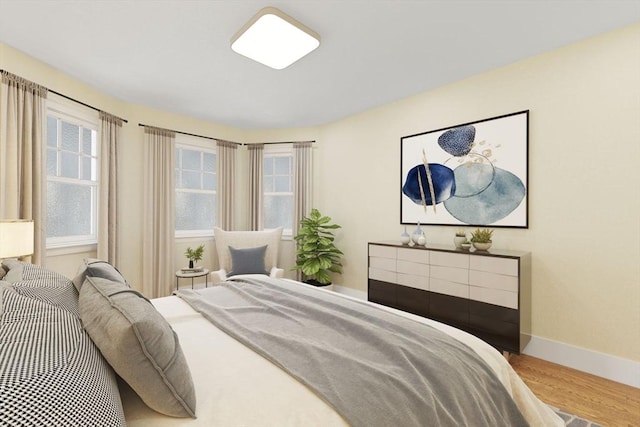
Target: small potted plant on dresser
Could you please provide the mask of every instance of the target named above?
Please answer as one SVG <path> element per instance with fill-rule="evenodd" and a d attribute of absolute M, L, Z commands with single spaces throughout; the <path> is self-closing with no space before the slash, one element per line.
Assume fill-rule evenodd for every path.
<path fill-rule="evenodd" d="M 295 238 L 297 244 L 296 263 L 292 270 L 301 270 L 304 283 L 320 287 L 327 287 L 332 284 L 330 273 L 342 273 L 341 267 L 340 256 L 344 254 L 334 245 L 334 230 L 342 227 L 331 223 L 331 217 L 323 216 L 315 207 L 309 216 L 304 218 L 300 222 L 300 227 Z"/>
<path fill-rule="evenodd" d="M 474 247 L 478 250 L 488 250 L 492 244 L 492 239 L 491 241 L 493 230 L 491 229 L 481 229 L 479 228 L 472 232 L 471 233 L 471 241 Z"/>
<path fill-rule="evenodd" d="M 458 229 L 455 234 L 454 240 L 454 244 L 457 249 L 461 249 L 462 248 L 462 244 L 466 242 L 467 241 L 466 232 L 464 229 Z"/>

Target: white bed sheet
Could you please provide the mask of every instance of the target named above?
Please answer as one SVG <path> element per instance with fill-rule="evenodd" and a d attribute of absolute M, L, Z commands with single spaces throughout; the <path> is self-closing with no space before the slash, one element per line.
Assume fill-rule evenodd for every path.
<path fill-rule="evenodd" d="M 326 403 L 313 392 L 276 366 L 217 328 L 178 297 L 171 296 L 152 300 L 159 312 L 166 318 L 178 335 L 184 353 L 191 370 L 197 397 L 197 419 L 182 419 L 167 417 L 148 408 L 133 391 L 124 387 L 121 393 L 127 422 L 130 427 L 149 426 L 230 426 L 234 427 L 249 426 L 347 426 L 346 422 Z M 494 371 L 513 397 L 522 413 L 532 426 L 564 426 L 564 422 L 546 405 L 537 398 L 518 376 L 502 355 L 491 346 L 471 335 L 444 324 L 379 305 L 383 309 L 396 312 L 437 328 L 470 346 Z M 402 414 L 398 414 L 398 425 L 402 425 Z M 291 286 L 308 286 L 293 282 Z M 318 288 L 317 292 L 332 292 Z M 341 294 L 335 294 L 345 298 L 352 298 Z"/>

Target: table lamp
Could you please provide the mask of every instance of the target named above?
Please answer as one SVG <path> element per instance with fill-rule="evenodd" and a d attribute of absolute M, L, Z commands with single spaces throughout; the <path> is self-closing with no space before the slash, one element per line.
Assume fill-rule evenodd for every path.
<path fill-rule="evenodd" d="M 8 258 L 16 258 L 33 254 L 34 248 L 34 222 L 31 220 L 7 219 L 5 220 L 0 220 L 0 260 Z"/>

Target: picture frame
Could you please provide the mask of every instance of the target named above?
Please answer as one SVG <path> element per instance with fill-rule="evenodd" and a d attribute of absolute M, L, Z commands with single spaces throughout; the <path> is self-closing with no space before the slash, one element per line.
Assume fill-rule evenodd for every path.
<path fill-rule="evenodd" d="M 401 137 L 400 217 L 402 224 L 410 224 L 491 227 L 528 228 L 528 146 L 529 110 L 517 112 Z"/>

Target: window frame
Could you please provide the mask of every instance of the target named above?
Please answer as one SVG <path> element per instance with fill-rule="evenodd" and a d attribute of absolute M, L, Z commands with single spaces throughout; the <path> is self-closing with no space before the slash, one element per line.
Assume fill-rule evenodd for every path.
<path fill-rule="evenodd" d="M 197 151 L 203 153 L 214 154 L 216 157 L 216 183 L 218 183 L 219 173 L 217 166 L 218 160 L 217 146 L 210 140 L 192 135 L 176 134 L 175 150 L 182 149 Z M 213 228 L 218 225 L 215 221 L 210 230 L 177 230 L 174 225 L 175 239 L 196 238 L 209 238 L 214 237 L 214 232 Z M 218 205 L 218 185 L 214 190 L 210 190 L 198 189 L 200 190 L 178 188 L 178 176 L 174 174 L 178 171 L 177 163 L 179 159 L 176 157 L 173 170 L 174 176 L 174 188 L 175 194 L 177 197 L 177 192 L 182 191 L 190 193 L 214 194 L 216 203 L 216 210 Z"/>
<path fill-rule="evenodd" d="M 294 169 L 293 148 L 291 144 L 274 144 L 272 145 L 265 145 L 263 153 L 263 170 L 262 177 L 263 181 L 262 196 L 262 212 L 263 216 L 262 220 L 263 224 L 266 224 L 266 207 L 263 199 L 268 195 L 285 195 L 291 197 L 291 219 L 293 223 L 293 215 L 295 207 L 293 206 L 294 196 Z M 291 160 L 291 167 L 289 176 L 290 178 L 290 192 L 275 192 L 277 191 L 267 192 L 265 189 L 265 181 L 264 160 L 274 157 L 289 157 Z M 293 237 L 293 224 L 289 224 L 286 228 L 283 224 L 283 237 Z M 274 229 L 265 227 L 263 229 L 268 230 Z"/>
<path fill-rule="evenodd" d="M 51 182 L 60 183 L 67 183 L 86 186 L 92 189 L 90 224 L 91 232 L 87 235 L 72 235 L 57 237 L 46 236 L 46 251 L 53 250 L 72 250 L 86 249 L 95 250 L 98 242 L 100 179 L 100 156 L 101 144 L 99 130 L 99 116 L 97 111 L 89 111 L 85 108 L 56 96 L 52 96 L 47 101 L 45 121 L 45 139 L 42 145 L 42 166 L 45 173 L 44 182 L 45 180 L 44 196 L 42 202 L 46 222 L 48 220 L 47 201 L 48 197 L 47 184 Z M 62 121 L 86 129 L 95 130 L 96 136 L 95 156 L 89 156 L 95 159 L 95 181 L 59 176 L 51 176 L 48 172 L 48 125 L 48 117 L 55 117 L 58 122 Z M 57 126 L 57 143 L 60 144 L 60 134 L 62 126 Z M 58 153 L 63 152 L 59 144 L 55 147 Z M 83 158 L 81 146 L 78 155 L 79 159 Z M 82 136 L 79 135 L 80 145 L 82 145 Z"/>

